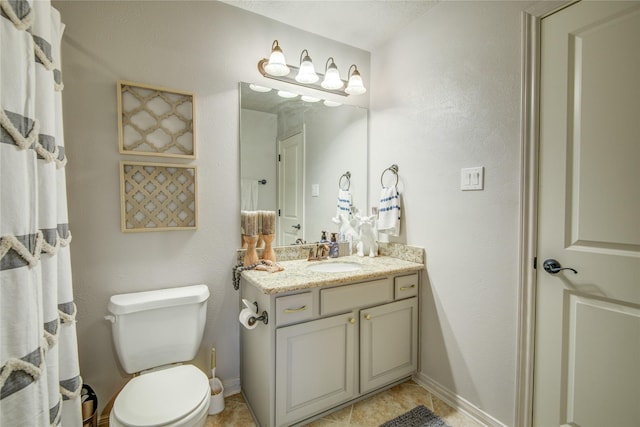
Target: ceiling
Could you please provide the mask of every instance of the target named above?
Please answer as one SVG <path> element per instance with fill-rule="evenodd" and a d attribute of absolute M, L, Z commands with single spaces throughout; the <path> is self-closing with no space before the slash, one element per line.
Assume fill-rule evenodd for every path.
<path fill-rule="evenodd" d="M 226 3 L 324 37 L 371 52 L 375 48 L 393 36 L 408 23 L 426 12 L 437 3 L 437 0 L 220 0 Z"/>

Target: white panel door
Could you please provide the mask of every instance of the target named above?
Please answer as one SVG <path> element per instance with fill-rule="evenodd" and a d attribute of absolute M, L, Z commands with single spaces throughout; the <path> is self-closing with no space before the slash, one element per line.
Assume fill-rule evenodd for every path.
<path fill-rule="evenodd" d="M 640 426 L 640 1 L 628 2 L 580 2 L 543 19 L 541 33 L 540 177 L 539 185 L 535 364 L 533 425 L 538 426 L 625 427 Z M 546 271 L 542 264 L 547 260 L 555 260 L 563 266 L 577 270 Z"/>
<path fill-rule="evenodd" d="M 279 142 L 278 153 L 278 212 L 279 210 L 277 237 L 276 245 L 290 245 L 295 243 L 298 238 L 304 238 L 304 137 L 302 132 Z"/>

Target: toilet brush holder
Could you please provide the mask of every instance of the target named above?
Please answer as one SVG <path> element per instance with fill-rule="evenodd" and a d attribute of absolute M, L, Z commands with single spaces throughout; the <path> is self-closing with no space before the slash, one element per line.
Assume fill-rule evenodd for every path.
<path fill-rule="evenodd" d="M 213 378 L 209 380 L 211 392 L 210 403 L 208 413 L 210 415 L 214 415 L 219 413 L 223 411 L 225 406 L 224 399 L 224 388 L 219 378 Z"/>

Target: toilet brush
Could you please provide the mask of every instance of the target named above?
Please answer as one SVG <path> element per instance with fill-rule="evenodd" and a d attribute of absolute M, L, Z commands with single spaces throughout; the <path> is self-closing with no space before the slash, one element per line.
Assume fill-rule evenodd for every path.
<path fill-rule="evenodd" d="M 216 366 L 216 350 L 214 346 L 211 351 L 211 378 L 215 378 Z"/>

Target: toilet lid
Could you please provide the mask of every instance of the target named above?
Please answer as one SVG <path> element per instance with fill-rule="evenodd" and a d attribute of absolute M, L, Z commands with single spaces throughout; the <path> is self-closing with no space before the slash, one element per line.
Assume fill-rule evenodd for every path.
<path fill-rule="evenodd" d="M 138 376 L 129 381 L 115 400 L 113 409 L 115 417 L 123 424 L 134 427 L 150 427 L 164 425 L 183 418 L 198 407 L 202 401 L 210 396 L 209 382 L 205 374 L 200 370 L 192 365 L 180 365 L 175 367 L 148 373 Z"/>

